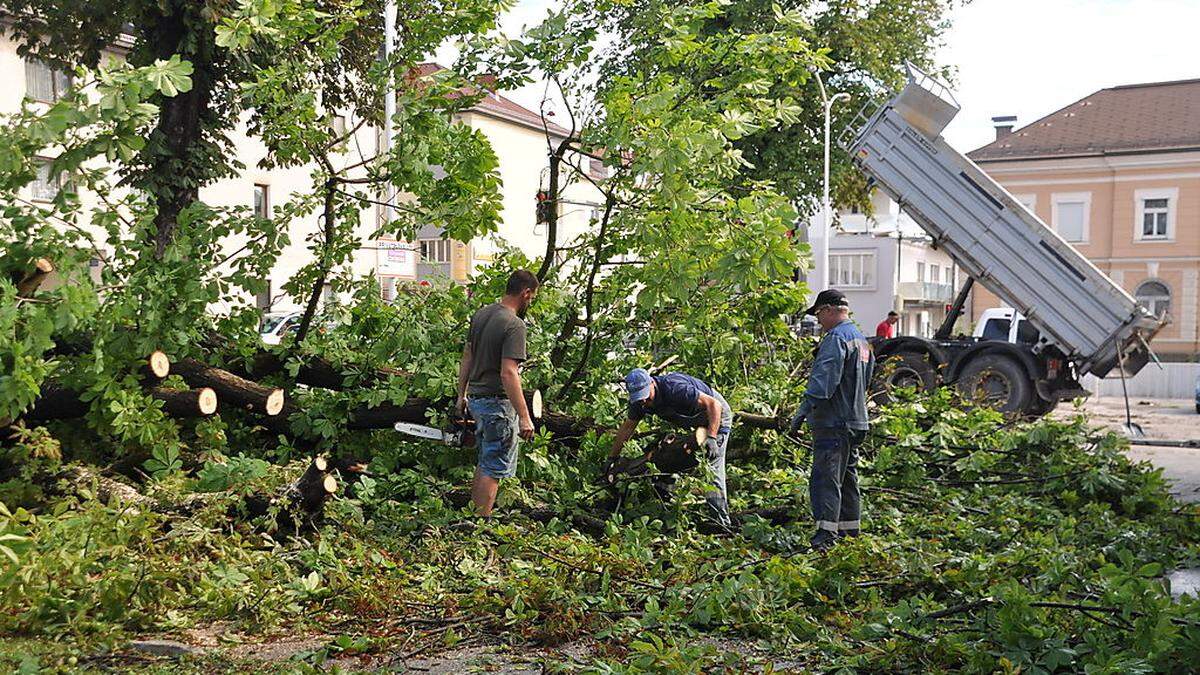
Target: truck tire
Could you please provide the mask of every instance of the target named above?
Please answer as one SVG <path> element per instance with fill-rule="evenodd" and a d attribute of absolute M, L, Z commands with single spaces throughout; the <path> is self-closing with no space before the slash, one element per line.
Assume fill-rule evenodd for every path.
<path fill-rule="evenodd" d="M 1034 395 L 1032 383 L 1022 364 L 1010 357 L 999 354 L 985 354 L 974 359 L 964 367 L 958 379 L 958 388 L 964 397 L 979 404 L 988 406 L 1007 414 L 1021 414 L 1028 408 Z"/>
<path fill-rule="evenodd" d="M 901 351 L 882 358 L 875 370 L 876 375 L 873 382 L 871 399 L 881 405 L 892 401 L 891 390 L 900 387 L 911 387 L 921 391 L 932 391 L 938 384 L 937 372 L 925 353 L 916 351 Z"/>
<path fill-rule="evenodd" d="M 1030 403 L 1025 413 L 1032 417 L 1041 417 L 1056 409 L 1058 401 L 1049 401 L 1034 393 L 1031 397 Z"/>

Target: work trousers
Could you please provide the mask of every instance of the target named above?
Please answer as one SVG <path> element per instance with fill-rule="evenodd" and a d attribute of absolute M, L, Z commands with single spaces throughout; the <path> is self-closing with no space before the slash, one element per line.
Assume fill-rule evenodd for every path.
<path fill-rule="evenodd" d="M 809 487 L 811 504 L 819 535 L 857 535 L 860 529 L 860 496 L 857 479 L 857 450 L 866 435 L 864 431 L 842 428 L 813 428 L 813 464 Z"/>

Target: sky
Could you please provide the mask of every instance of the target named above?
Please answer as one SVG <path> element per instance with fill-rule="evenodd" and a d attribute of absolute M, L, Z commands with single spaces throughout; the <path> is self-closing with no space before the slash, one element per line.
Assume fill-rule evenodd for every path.
<path fill-rule="evenodd" d="M 991 116 L 1018 115 L 1018 127 L 1028 124 L 1100 89 L 1118 85 L 1200 77 L 1200 0 L 975 0 L 952 11 L 952 24 L 938 53 L 938 62 L 958 69 L 953 88 L 962 110 L 943 134 L 952 145 L 964 152 L 980 147 L 994 138 Z M 518 35 L 523 27 L 537 24 L 555 0 L 520 0 L 501 23 L 506 34 Z M 521 104 L 536 110 L 545 90 L 543 85 L 533 84 L 506 94 Z M 444 64 L 453 61 L 453 50 L 447 49 L 437 55 Z"/>

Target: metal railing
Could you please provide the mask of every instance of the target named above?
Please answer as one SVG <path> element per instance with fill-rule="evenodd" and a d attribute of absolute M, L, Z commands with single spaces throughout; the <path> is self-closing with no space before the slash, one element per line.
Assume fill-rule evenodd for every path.
<path fill-rule="evenodd" d="M 953 299 L 955 291 L 954 286 L 949 284 L 926 282 L 901 282 L 898 286 L 898 294 L 905 300 L 936 302 L 948 303 Z"/>

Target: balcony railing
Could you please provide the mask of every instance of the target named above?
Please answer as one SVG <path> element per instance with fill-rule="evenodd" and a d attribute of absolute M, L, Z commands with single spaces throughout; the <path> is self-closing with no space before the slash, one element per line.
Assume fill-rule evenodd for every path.
<path fill-rule="evenodd" d="M 900 282 L 899 287 L 899 293 L 905 300 L 935 302 L 948 303 L 953 299 L 955 291 L 953 285 L 948 284 L 925 282 Z"/>

